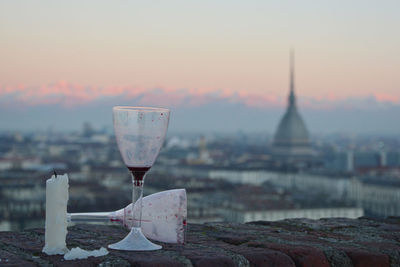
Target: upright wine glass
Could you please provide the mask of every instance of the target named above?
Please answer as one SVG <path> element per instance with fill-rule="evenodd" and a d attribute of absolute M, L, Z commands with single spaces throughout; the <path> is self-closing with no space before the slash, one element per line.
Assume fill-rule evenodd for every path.
<path fill-rule="evenodd" d="M 115 134 L 119 150 L 125 164 L 131 172 L 133 184 L 132 203 L 132 210 L 127 212 L 132 212 L 133 216 L 133 225 L 129 234 L 122 240 L 114 244 L 109 245 L 108 248 L 119 250 L 144 251 L 161 249 L 161 246 L 155 244 L 148 240 L 143 234 L 141 230 L 142 202 L 143 184 L 146 172 L 152 167 L 158 155 L 164 141 L 168 126 L 170 113 L 168 109 L 161 108 L 141 107 L 117 106 L 113 108 L 113 121 Z"/>

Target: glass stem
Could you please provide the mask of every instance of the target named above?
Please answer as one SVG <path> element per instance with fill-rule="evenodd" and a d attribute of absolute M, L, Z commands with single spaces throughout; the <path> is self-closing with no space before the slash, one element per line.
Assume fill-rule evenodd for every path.
<path fill-rule="evenodd" d="M 79 223 L 96 222 L 111 222 L 117 217 L 116 212 L 90 212 L 86 213 L 67 213 L 67 222 Z"/>
<path fill-rule="evenodd" d="M 144 176 L 143 179 L 137 179 L 132 175 L 133 186 L 132 197 L 132 211 L 131 211 L 133 215 L 132 227 L 135 228 L 141 228 L 142 212 L 142 206 L 143 188 Z"/>

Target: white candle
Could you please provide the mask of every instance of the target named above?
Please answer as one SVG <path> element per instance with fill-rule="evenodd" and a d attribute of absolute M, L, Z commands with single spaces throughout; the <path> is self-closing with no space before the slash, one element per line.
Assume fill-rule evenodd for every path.
<path fill-rule="evenodd" d="M 68 178 L 67 173 L 63 175 L 54 175 L 46 181 L 46 209 L 45 232 L 45 245 L 43 249 L 43 252 L 49 255 L 64 254 L 69 251 L 66 246 L 67 222 L 67 216 L 68 188 Z"/>

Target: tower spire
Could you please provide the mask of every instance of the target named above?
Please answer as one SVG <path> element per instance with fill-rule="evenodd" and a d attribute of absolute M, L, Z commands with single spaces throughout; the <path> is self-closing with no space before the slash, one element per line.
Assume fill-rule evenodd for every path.
<path fill-rule="evenodd" d="M 295 105 L 295 99 L 294 86 L 295 88 L 294 81 L 294 51 L 292 48 L 290 51 L 290 86 L 289 103 L 289 107 L 294 107 Z"/>

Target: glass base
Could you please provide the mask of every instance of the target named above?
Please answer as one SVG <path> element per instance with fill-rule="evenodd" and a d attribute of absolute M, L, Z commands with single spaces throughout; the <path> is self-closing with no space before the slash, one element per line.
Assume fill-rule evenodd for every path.
<path fill-rule="evenodd" d="M 158 250 L 162 248 L 162 246 L 158 245 L 155 244 L 148 240 L 143 234 L 141 230 L 141 228 L 132 228 L 129 234 L 122 240 L 116 243 L 108 245 L 108 248 L 116 250 L 138 251 L 147 251 Z"/>

